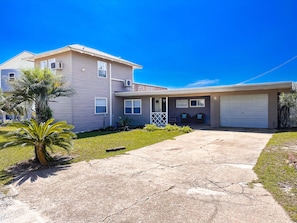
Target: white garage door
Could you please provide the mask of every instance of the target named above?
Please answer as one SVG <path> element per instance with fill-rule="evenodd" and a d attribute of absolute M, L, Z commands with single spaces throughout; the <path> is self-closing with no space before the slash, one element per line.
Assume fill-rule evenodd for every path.
<path fill-rule="evenodd" d="M 259 128 L 268 128 L 268 94 L 258 94 L 256 95 L 239 95 L 225 96 L 221 96 L 220 103 L 220 125 L 224 127 L 236 127 Z"/>

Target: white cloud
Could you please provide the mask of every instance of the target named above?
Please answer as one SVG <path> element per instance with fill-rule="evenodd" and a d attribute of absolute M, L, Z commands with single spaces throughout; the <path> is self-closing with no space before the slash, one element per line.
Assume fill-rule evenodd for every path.
<path fill-rule="evenodd" d="M 219 81 L 219 79 L 209 80 L 210 79 L 206 79 L 202 80 L 199 80 L 193 83 L 187 85 L 187 87 L 193 88 L 196 87 L 209 86 L 207 85 L 217 84 Z"/>

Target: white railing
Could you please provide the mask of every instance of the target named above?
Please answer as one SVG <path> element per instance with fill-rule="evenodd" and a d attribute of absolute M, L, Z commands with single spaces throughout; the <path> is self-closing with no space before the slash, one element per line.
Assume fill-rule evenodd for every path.
<path fill-rule="evenodd" d="M 167 113 L 165 112 L 152 112 L 151 115 L 151 122 L 152 124 L 156 124 L 158 126 L 165 126 L 167 123 Z"/>

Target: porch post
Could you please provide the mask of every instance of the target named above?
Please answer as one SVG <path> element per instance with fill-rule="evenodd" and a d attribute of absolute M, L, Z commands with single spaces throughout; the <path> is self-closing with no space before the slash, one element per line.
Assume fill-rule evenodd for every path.
<path fill-rule="evenodd" d="M 166 98 L 166 124 L 168 124 L 168 117 L 169 113 L 168 108 L 169 107 L 168 104 L 169 101 L 167 100 L 169 100 L 167 96 Z"/>
<path fill-rule="evenodd" d="M 152 97 L 150 97 L 150 107 L 149 105 L 150 113 L 149 111 L 150 119 L 150 124 L 152 124 Z"/>

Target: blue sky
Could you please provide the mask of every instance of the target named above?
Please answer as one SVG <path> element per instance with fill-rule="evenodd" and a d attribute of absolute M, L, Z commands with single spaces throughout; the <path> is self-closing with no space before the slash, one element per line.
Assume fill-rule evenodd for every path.
<path fill-rule="evenodd" d="M 83 1 L 61 0 L 42 1 L 38 0 L 14 1 L 5 0 L 0 3 L 1 8 L 0 19 L 1 34 L 0 39 L 0 63 L 25 50 L 38 53 L 77 43 L 97 49 L 142 65 L 144 69 L 135 71 L 135 81 L 137 82 L 176 88 L 237 84 L 246 81 L 247 84 L 256 83 L 282 81 L 297 81 L 297 0 L 232 0 L 209 0 L 205 1 L 199 0 L 149 0 L 87 0 Z M 271 72 L 266 72 L 291 59 L 293 60 Z M 260 77 L 247 81 L 259 75 Z"/>

